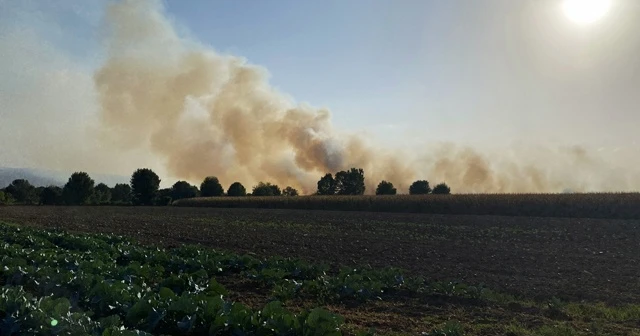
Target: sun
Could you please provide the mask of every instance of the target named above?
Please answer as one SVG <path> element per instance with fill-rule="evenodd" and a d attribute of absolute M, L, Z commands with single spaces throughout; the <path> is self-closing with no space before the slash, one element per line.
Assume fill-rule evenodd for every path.
<path fill-rule="evenodd" d="M 611 6 L 611 0 L 565 0 L 563 4 L 563 9 L 567 17 L 572 21 L 579 24 L 588 24 L 593 23 L 601 19 L 608 11 Z"/>

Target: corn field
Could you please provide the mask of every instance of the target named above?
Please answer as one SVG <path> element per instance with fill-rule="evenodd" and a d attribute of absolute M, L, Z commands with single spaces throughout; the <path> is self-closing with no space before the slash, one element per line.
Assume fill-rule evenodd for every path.
<path fill-rule="evenodd" d="M 173 206 L 198 207 L 292 209 L 351 211 L 393 212 L 442 214 L 523 216 L 536 217 L 610 218 L 623 219 L 640 219 L 640 193 L 585 193 L 583 194 L 478 194 L 432 195 L 352 196 L 317 196 L 277 197 L 217 197 L 184 199 L 174 202 Z"/>

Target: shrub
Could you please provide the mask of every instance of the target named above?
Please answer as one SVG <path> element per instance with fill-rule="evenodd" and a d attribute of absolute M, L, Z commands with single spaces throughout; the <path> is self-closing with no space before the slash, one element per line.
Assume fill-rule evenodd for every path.
<path fill-rule="evenodd" d="M 0 205 L 6 205 L 11 204 L 13 203 L 13 199 L 11 195 L 11 194 L 3 192 L 5 191 L 0 190 Z"/>

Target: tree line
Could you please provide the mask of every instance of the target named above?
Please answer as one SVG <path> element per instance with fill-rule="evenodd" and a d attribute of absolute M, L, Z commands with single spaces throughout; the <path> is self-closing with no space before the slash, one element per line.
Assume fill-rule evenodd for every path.
<path fill-rule="evenodd" d="M 235 182 L 230 185 L 226 192 L 216 176 L 205 177 L 199 187 L 184 181 L 178 181 L 170 188 L 159 189 L 161 180 L 157 174 L 147 167 L 135 171 L 132 175 L 129 184 L 120 184 L 110 187 L 103 183 L 96 184 L 87 172 L 76 172 L 71 175 L 64 186 L 35 187 L 25 179 L 17 179 L 0 191 L 0 204 L 6 204 L 79 205 L 91 204 L 96 205 L 168 205 L 173 201 L 185 198 L 227 196 L 233 197 L 246 196 L 298 196 L 298 191 L 294 188 L 288 186 L 283 189 L 276 185 L 268 182 L 260 182 L 252 188 L 251 193 L 247 193 L 246 188 L 239 182 Z M 317 182 L 317 195 L 361 195 L 365 193 L 364 174 L 363 169 L 351 168 L 350 170 L 337 172 L 334 177 L 330 172 L 325 175 Z M 409 194 L 450 194 L 450 188 L 444 183 L 438 185 L 431 189 L 427 180 L 417 180 L 409 188 Z M 376 195 L 394 195 L 398 192 L 391 182 L 381 180 L 376 189 Z"/>
<path fill-rule="evenodd" d="M 337 172 L 334 177 L 331 173 L 327 173 L 318 181 L 316 194 L 321 195 L 362 195 L 365 191 L 365 179 L 363 169 L 351 168 L 350 170 Z M 410 195 L 417 195 L 433 193 L 434 194 L 450 194 L 450 188 L 444 183 L 440 183 L 431 189 L 428 180 L 419 180 L 412 183 L 408 190 Z M 384 180 L 377 185 L 375 195 L 396 195 L 397 191 L 392 182 Z"/>

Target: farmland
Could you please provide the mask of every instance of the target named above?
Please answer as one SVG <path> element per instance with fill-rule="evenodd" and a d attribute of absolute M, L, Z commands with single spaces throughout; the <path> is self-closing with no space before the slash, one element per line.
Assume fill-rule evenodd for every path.
<path fill-rule="evenodd" d="M 257 208 L 280 209 L 390 212 L 467 215 L 488 215 L 534 217 L 606 218 L 611 219 L 640 219 L 640 193 L 584 193 L 580 194 L 495 194 L 417 195 L 321 196 L 317 195 L 296 197 L 208 197 L 182 199 L 173 203 L 177 206 L 227 208 Z"/>
<path fill-rule="evenodd" d="M 314 267 L 325 267 L 329 276 L 339 279 L 342 266 L 359 270 L 371 268 L 368 278 L 401 276 L 407 281 L 400 284 L 380 282 L 376 288 L 384 291 L 375 295 L 383 299 L 357 298 L 322 299 L 312 291 L 300 296 L 282 298 L 284 309 L 294 314 L 307 314 L 316 307 L 324 307 L 329 311 L 345 318 L 342 330 L 347 333 L 374 327 L 382 333 L 435 331 L 455 320 L 467 335 L 489 335 L 498 334 L 527 335 L 526 330 L 533 330 L 534 334 L 558 334 L 560 330 L 569 330 L 569 335 L 594 334 L 594 330 L 607 334 L 633 335 L 632 330 L 639 327 L 640 308 L 634 305 L 640 298 L 640 272 L 638 268 L 640 220 L 575 219 L 323 211 L 157 207 L 0 207 L 0 221 L 36 228 L 57 228 L 79 233 L 114 233 L 144 244 L 173 250 L 184 244 L 193 244 L 259 260 L 275 256 L 303 261 Z M 224 272 L 214 277 L 228 292 L 228 300 L 239 302 L 258 312 L 272 300 L 277 287 L 284 292 L 288 290 L 282 279 L 305 281 L 281 275 L 276 277 L 280 282 L 264 283 L 245 272 Z M 318 280 L 316 273 L 311 280 Z"/>

